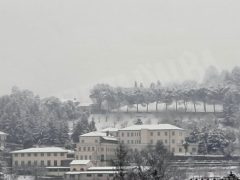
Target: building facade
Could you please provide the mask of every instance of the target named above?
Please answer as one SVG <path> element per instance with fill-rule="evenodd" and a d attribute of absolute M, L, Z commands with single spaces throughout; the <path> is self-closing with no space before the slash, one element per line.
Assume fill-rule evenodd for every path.
<path fill-rule="evenodd" d="M 5 147 L 6 137 L 7 139 L 7 134 L 1 131 L 0 132 L 0 150 L 3 150 Z"/>
<path fill-rule="evenodd" d="M 116 130 L 116 128 L 109 128 L 102 130 L 102 132 L 106 132 L 112 135 L 116 136 L 120 143 L 122 143 L 128 146 L 130 150 L 134 151 L 136 150 L 140 151 L 144 148 L 149 145 L 155 145 L 159 141 L 163 143 L 168 149 L 168 150 L 172 152 L 176 155 L 181 155 L 187 153 L 192 154 L 196 154 L 198 150 L 198 146 L 193 144 L 189 144 L 186 146 L 184 145 L 186 136 L 186 132 L 184 129 L 168 124 L 158 124 L 154 125 L 135 125 L 127 127 L 122 129 Z"/>
<path fill-rule="evenodd" d="M 68 159 L 68 155 L 69 151 L 65 149 L 58 147 L 44 147 L 42 148 L 32 148 L 15 151 L 11 152 L 12 156 L 12 165 L 14 169 L 24 169 L 36 167 L 57 167 L 64 166 L 64 162 Z"/>
<path fill-rule="evenodd" d="M 70 164 L 70 171 L 85 171 L 90 167 L 92 167 L 92 164 L 90 160 L 73 160 Z"/>
<path fill-rule="evenodd" d="M 66 172 L 64 176 L 64 179 L 69 180 L 104 180 L 110 180 L 117 179 L 115 178 L 118 173 L 116 167 L 111 167 L 113 166 L 107 167 L 108 166 L 102 167 L 98 167 L 90 166 L 92 167 L 87 167 L 87 165 L 84 166 L 86 166 L 84 171 L 74 171 Z"/>
<path fill-rule="evenodd" d="M 76 150 L 75 159 L 80 160 L 91 160 L 94 165 L 101 166 L 105 166 L 111 164 L 112 159 L 116 158 L 115 157 L 115 153 L 118 143 L 118 141 L 116 137 L 111 136 L 107 133 L 99 132 L 91 132 L 80 136 L 79 141 L 79 142 L 76 147 Z"/>

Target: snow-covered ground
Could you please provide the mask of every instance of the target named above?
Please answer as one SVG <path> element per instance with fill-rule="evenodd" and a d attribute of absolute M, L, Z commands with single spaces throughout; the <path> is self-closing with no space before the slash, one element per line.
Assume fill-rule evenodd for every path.
<path fill-rule="evenodd" d="M 156 105 L 155 103 L 151 103 L 150 105 L 149 103 L 148 111 L 151 112 L 156 112 Z M 189 102 L 187 106 L 187 112 L 194 112 L 194 107 L 193 103 Z M 197 112 L 204 112 L 204 108 L 202 103 L 200 103 L 196 105 L 196 108 Z M 139 105 L 138 109 L 140 113 L 141 112 L 145 112 L 147 111 L 147 107 L 145 106 Z M 207 103 L 206 108 L 207 112 L 214 112 L 214 110 L 213 105 L 208 105 Z M 134 105 L 130 107 L 128 107 L 128 111 L 131 112 L 135 112 L 137 111 L 137 107 L 138 106 Z M 161 103 L 162 104 L 158 104 L 158 110 L 160 111 L 164 111 L 165 109 L 165 104 Z M 184 111 L 184 105 L 182 103 L 178 103 L 178 110 L 180 111 Z M 168 110 L 175 110 L 175 103 L 172 103 L 172 104 L 168 106 Z M 222 112 L 222 106 L 220 105 L 216 105 L 216 112 Z M 120 111 L 125 112 L 127 111 L 127 106 L 124 106 L 120 108 Z M 117 111 L 119 110 L 114 110 Z"/>
<path fill-rule="evenodd" d="M 5 175 L 4 180 L 34 180 L 34 176 L 19 176 Z"/>
<path fill-rule="evenodd" d="M 153 113 L 155 112 L 150 113 L 140 112 L 142 113 L 131 112 L 127 113 L 123 112 L 116 112 L 104 114 L 94 114 L 90 115 L 89 120 L 89 121 L 94 120 L 96 125 L 97 129 L 102 129 L 110 127 L 123 128 L 134 124 L 137 120 L 137 119 L 141 119 L 144 125 L 145 124 L 151 124 L 166 123 L 175 125 L 184 123 L 185 121 L 185 124 L 192 121 L 198 121 L 198 122 L 206 120 L 210 121 L 211 119 L 215 119 L 215 116 L 211 113 L 185 113 L 183 112 L 181 113 L 173 111 L 168 112 L 162 111 L 163 112 Z"/>
<path fill-rule="evenodd" d="M 199 178 L 202 177 L 226 177 L 231 171 L 236 175 L 239 177 L 240 177 L 240 167 L 235 166 L 232 166 L 228 167 L 204 167 L 192 168 L 188 168 L 187 172 L 187 176 L 186 180 Z"/>

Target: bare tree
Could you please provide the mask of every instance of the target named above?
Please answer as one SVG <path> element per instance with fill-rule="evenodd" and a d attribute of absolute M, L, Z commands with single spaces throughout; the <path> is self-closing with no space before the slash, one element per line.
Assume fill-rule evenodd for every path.
<path fill-rule="evenodd" d="M 184 173 L 179 173 L 179 171 L 172 163 L 173 158 L 173 154 L 164 146 L 162 142 L 158 142 L 155 146 L 149 146 L 145 149 L 140 152 L 134 152 L 134 161 L 136 165 L 135 169 L 133 170 L 138 178 L 138 179 L 145 180 L 163 180 L 176 179 L 181 174 L 183 175 Z"/>

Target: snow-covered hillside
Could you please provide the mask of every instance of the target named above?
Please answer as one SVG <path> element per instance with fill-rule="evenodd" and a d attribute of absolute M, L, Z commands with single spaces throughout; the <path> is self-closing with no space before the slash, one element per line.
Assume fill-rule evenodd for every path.
<path fill-rule="evenodd" d="M 121 112 L 116 112 L 104 114 L 94 114 L 90 115 L 89 120 L 89 121 L 94 120 L 96 124 L 97 129 L 103 129 L 109 127 L 123 128 L 132 125 L 140 118 L 143 123 L 144 124 L 150 124 L 167 123 L 180 126 L 181 128 L 184 123 L 185 127 L 182 128 L 186 128 L 186 126 L 192 122 L 200 122 L 205 123 L 206 121 L 213 122 L 216 116 L 212 113 L 204 113 L 202 112 L 194 113 L 174 112 L 170 111 L 172 112 L 144 113 L 145 112 L 139 113 L 131 112 L 127 113 Z"/>

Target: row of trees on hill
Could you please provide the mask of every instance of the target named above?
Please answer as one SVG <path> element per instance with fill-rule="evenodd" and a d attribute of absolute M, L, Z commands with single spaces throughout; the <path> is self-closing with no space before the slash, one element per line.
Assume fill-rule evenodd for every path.
<path fill-rule="evenodd" d="M 194 107 L 194 111 L 198 112 L 197 105 L 202 104 L 205 112 L 207 112 L 207 104 L 212 105 L 215 113 L 217 104 L 223 106 L 224 116 L 225 114 L 226 123 L 232 123 L 232 118 L 236 117 L 236 113 L 239 111 L 240 99 L 240 67 L 235 67 L 231 72 L 227 71 L 222 71 L 220 74 L 215 67 L 210 67 L 206 72 L 202 83 L 198 83 L 194 81 L 184 81 L 183 83 L 167 85 L 162 85 L 159 80 L 157 83 L 151 83 L 149 87 L 144 87 L 143 83 L 138 84 L 136 81 L 133 87 L 113 87 L 107 84 L 98 84 L 93 87 L 90 93 L 90 97 L 97 106 L 99 111 L 104 110 L 110 111 L 125 106 L 131 106 L 136 105 L 137 113 L 139 110 L 139 105 L 146 106 L 146 112 L 148 112 L 148 107 L 150 103 L 155 103 L 156 111 L 158 111 L 159 104 L 164 104 L 167 111 L 169 106 L 174 104 L 176 111 L 179 111 L 179 104 L 183 105 L 185 113 L 187 112 L 189 103 L 192 103 Z"/>
<path fill-rule="evenodd" d="M 54 97 L 44 98 L 42 99 L 38 96 L 34 95 L 32 91 L 26 90 L 21 90 L 14 86 L 10 95 L 7 95 L 0 97 L 0 130 L 5 132 L 8 134 L 7 139 L 8 143 L 12 143 L 21 144 L 25 147 L 30 147 L 33 145 L 64 145 L 70 141 L 69 134 L 68 121 L 73 120 L 77 120 L 82 123 L 82 126 L 87 126 L 89 121 L 85 121 L 87 114 L 85 114 L 83 118 L 83 113 L 79 107 L 78 102 L 70 101 L 61 102 L 58 98 Z M 84 133 L 81 130 L 75 130 L 76 131 L 81 131 L 80 133 Z"/>
<path fill-rule="evenodd" d="M 135 82 L 135 86 L 131 88 L 125 88 L 119 87 L 115 88 L 110 86 L 106 84 L 97 84 L 92 90 L 90 96 L 93 100 L 98 106 L 100 110 L 104 109 L 104 104 L 108 111 L 125 106 L 131 106 L 136 105 L 137 113 L 139 109 L 139 105 L 142 105 L 146 107 L 146 113 L 149 109 L 148 107 L 150 103 L 155 103 L 155 108 L 158 112 L 158 107 L 161 103 L 165 105 L 165 110 L 168 110 L 168 106 L 174 103 L 176 112 L 179 110 L 179 104 L 184 104 L 184 111 L 187 112 L 189 102 L 193 103 L 194 107 L 194 111 L 197 112 L 197 104 L 202 103 L 204 107 L 204 111 L 207 112 L 206 104 L 212 104 L 214 108 L 214 112 L 216 104 L 223 104 L 222 100 L 227 89 L 222 84 L 215 87 L 210 87 L 199 85 L 194 81 L 187 81 L 181 84 L 170 86 L 162 86 L 160 82 L 150 84 L 150 87 L 145 87 L 141 84 L 139 87 Z"/>

